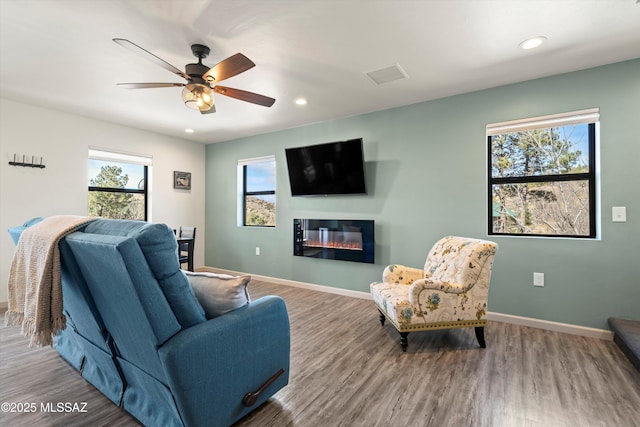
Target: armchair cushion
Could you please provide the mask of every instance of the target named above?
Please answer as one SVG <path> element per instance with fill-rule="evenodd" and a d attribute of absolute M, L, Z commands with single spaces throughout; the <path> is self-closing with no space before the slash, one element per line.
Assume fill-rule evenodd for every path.
<path fill-rule="evenodd" d="M 237 309 L 245 305 L 249 304 L 251 300 L 248 292 L 247 287 L 251 279 L 250 275 L 233 276 L 208 272 L 196 272 L 184 271 L 200 304 L 204 309 L 207 319 L 213 318 Z"/>

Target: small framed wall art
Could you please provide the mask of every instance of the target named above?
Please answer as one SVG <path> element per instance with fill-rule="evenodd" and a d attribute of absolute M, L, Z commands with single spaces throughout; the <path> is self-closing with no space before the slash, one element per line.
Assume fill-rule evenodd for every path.
<path fill-rule="evenodd" d="M 191 172 L 174 171 L 174 189 L 189 190 L 191 189 Z"/>

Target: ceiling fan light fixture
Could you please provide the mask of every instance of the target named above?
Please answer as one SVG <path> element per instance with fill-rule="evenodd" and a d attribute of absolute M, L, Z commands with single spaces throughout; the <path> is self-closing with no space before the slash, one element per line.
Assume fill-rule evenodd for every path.
<path fill-rule="evenodd" d="M 182 99 L 184 103 L 188 108 L 199 111 L 208 111 L 213 107 L 214 101 L 211 92 L 211 88 L 207 85 L 196 83 L 188 84 L 183 88 L 182 95 Z"/>

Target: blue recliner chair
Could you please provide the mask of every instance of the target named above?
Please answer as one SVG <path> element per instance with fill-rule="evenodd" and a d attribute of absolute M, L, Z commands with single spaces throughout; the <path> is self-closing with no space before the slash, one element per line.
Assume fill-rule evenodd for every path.
<path fill-rule="evenodd" d="M 171 229 L 163 224 L 97 219 L 60 241 L 64 311 L 68 327 L 56 337 L 55 348 L 88 382 L 147 426 L 229 426 L 256 408 L 288 383 L 290 342 L 288 314 L 283 300 L 275 296 L 264 297 L 227 314 L 207 320 L 178 262 L 176 240 Z M 10 233 L 16 242 L 23 229 L 38 221 L 32 220 L 23 226 L 10 229 Z"/>

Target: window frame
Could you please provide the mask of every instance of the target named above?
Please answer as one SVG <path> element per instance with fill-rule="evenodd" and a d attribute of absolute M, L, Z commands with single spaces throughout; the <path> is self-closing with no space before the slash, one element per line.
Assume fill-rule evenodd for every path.
<path fill-rule="evenodd" d="M 237 226 L 242 227 L 275 228 L 277 223 L 277 218 L 274 225 L 254 225 L 246 223 L 246 198 L 249 196 L 274 195 L 274 205 L 277 206 L 276 199 L 276 190 L 277 184 L 274 176 L 274 190 L 250 191 L 247 190 L 247 167 L 253 164 L 273 162 L 275 171 L 276 163 L 276 159 L 274 155 L 270 155 L 260 157 L 238 160 L 238 205 Z"/>
<path fill-rule="evenodd" d="M 97 148 L 90 148 L 87 160 L 97 160 L 116 163 L 125 163 L 143 166 L 143 177 L 144 187 L 143 189 L 104 187 L 88 186 L 88 192 L 102 192 L 115 193 L 142 194 L 144 203 L 144 217 L 142 221 L 146 222 L 149 221 L 149 168 L 152 164 L 152 158 L 148 156 L 124 153 Z"/>
<path fill-rule="evenodd" d="M 487 231 L 489 236 L 540 237 L 588 239 L 599 239 L 598 188 L 598 160 L 597 151 L 598 145 L 599 109 L 593 109 L 493 124 L 487 125 L 487 133 L 486 137 L 487 147 Z M 494 231 L 493 185 L 567 182 L 578 181 L 586 182 L 588 186 L 589 231 L 586 235 L 564 234 L 554 234 L 498 232 Z M 564 127 L 572 124 L 588 124 L 588 172 L 542 175 L 499 177 L 492 177 L 492 136 L 528 130 L 538 130 Z"/>

